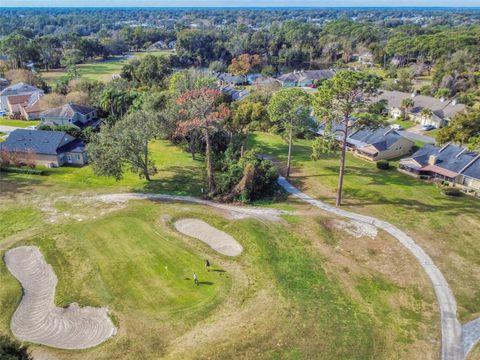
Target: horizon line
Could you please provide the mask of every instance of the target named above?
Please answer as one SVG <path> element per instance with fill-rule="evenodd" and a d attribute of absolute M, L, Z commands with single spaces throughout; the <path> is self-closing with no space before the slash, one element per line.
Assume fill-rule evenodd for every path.
<path fill-rule="evenodd" d="M 85 8 L 112 9 L 116 8 L 131 9 L 213 9 L 337 9 L 341 8 L 360 9 L 480 9 L 480 6 L 456 6 L 452 5 L 434 6 L 391 6 L 387 5 L 379 6 L 351 6 L 347 5 L 327 6 L 269 6 L 265 5 L 251 6 L 228 5 L 222 6 L 208 5 L 186 6 L 172 6 L 168 5 L 162 6 L 151 6 L 147 5 L 143 6 L 123 6 L 119 5 L 105 6 L 97 6 L 93 5 L 85 6 L 81 5 L 77 6 L 10 6 L 0 6 L 0 9 L 49 9 L 72 9 Z"/>

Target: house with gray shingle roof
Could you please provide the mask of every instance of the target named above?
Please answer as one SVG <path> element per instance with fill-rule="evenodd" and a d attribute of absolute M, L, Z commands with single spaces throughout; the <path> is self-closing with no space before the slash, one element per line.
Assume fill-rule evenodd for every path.
<path fill-rule="evenodd" d="M 17 129 L 10 133 L 6 140 L 0 144 L 0 151 L 4 151 L 17 154 L 20 158 L 24 157 L 26 158 L 27 154 L 32 154 L 35 164 L 44 166 L 55 167 L 61 166 L 66 164 L 83 165 L 88 162 L 88 158 L 83 141 L 69 135 L 65 132 L 59 131 L 52 131 Z"/>
<path fill-rule="evenodd" d="M 367 128 L 357 130 L 353 129 L 347 139 L 347 147 L 352 153 L 358 157 L 372 161 L 387 160 L 401 157 L 410 153 L 414 145 L 414 142 L 404 137 L 391 127 Z M 330 129 L 326 131 L 326 123 L 320 124 L 317 133 L 322 136 L 328 131 L 334 133 L 337 140 L 342 142 L 343 138 L 344 125 L 341 123 L 330 125 Z"/>
<path fill-rule="evenodd" d="M 298 71 L 296 70 L 293 72 L 282 75 L 277 79 L 283 87 L 304 87 L 313 85 L 320 81 L 332 78 L 336 73 L 332 70 L 304 70 Z"/>
<path fill-rule="evenodd" d="M 401 159 L 399 169 L 403 172 L 413 176 L 429 179 L 445 181 L 451 184 L 464 186 L 466 189 L 480 192 L 480 155 L 470 151 L 466 148 L 461 146 L 451 144 L 447 144 L 442 147 L 438 147 L 431 145 L 427 145 L 417 151 L 410 158 Z"/>
<path fill-rule="evenodd" d="M 393 91 L 381 90 L 378 95 L 371 98 L 371 102 L 377 102 L 383 100 L 387 101 L 390 111 L 390 115 L 395 119 L 403 115 L 402 104 L 402 100 L 409 98 L 413 100 L 414 106 L 410 109 L 408 109 L 408 113 L 412 120 L 422 125 L 433 125 L 438 128 L 447 126 L 452 118 L 458 113 L 465 110 L 466 106 L 457 102 L 454 100 L 444 100 L 429 96 L 412 94 L 398 91 Z M 428 109 L 432 111 L 432 116 L 426 116 L 422 115 L 422 109 Z"/>
<path fill-rule="evenodd" d="M 71 103 L 69 103 L 62 106 L 44 111 L 40 114 L 41 125 L 60 126 L 75 126 L 81 129 L 88 127 L 97 128 L 101 121 L 97 117 L 97 110 L 93 107 Z"/>

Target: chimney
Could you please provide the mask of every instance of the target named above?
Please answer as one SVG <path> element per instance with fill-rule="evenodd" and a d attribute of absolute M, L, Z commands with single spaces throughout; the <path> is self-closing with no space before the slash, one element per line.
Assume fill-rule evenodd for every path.
<path fill-rule="evenodd" d="M 430 155 L 428 159 L 428 163 L 431 165 L 435 165 L 437 162 L 437 156 L 435 155 Z"/>

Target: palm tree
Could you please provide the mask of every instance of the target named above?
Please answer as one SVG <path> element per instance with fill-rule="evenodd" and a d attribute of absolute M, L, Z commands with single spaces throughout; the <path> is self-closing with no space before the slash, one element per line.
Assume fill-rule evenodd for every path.
<path fill-rule="evenodd" d="M 428 108 L 423 108 L 420 113 L 421 118 L 426 121 L 431 119 L 433 114 L 432 110 Z"/>
<path fill-rule="evenodd" d="M 406 120 L 408 119 L 408 113 L 409 109 L 413 108 L 414 104 L 414 100 L 411 98 L 406 98 L 401 101 L 401 105 L 402 115 L 403 119 Z"/>

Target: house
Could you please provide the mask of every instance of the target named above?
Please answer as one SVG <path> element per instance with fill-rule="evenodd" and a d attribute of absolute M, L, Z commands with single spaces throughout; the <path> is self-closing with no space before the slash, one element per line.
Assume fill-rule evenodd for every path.
<path fill-rule="evenodd" d="M 414 142 L 404 137 L 391 127 L 381 127 L 374 129 L 364 128 L 366 129 L 353 130 L 347 139 L 347 148 L 356 156 L 371 161 L 388 160 L 401 157 L 412 152 Z M 337 140 L 342 142 L 343 138 L 343 124 L 332 124 L 330 131 L 334 133 Z M 320 124 L 317 134 L 322 136 L 326 133 L 325 124 Z"/>
<path fill-rule="evenodd" d="M 368 52 L 363 52 L 359 54 L 358 53 L 357 60 L 360 64 L 369 65 L 369 66 L 373 65 L 374 61 L 373 55 L 372 53 L 367 51 Z"/>
<path fill-rule="evenodd" d="M 412 120 L 423 125 L 433 125 L 438 128 L 447 126 L 452 118 L 461 111 L 465 111 L 466 106 L 456 102 L 456 100 L 447 101 L 443 99 L 439 99 L 429 96 L 412 94 L 398 91 L 392 91 L 382 90 L 379 94 L 371 99 L 372 102 L 377 102 L 383 100 L 387 101 L 389 109 L 390 115 L 395 119 L 399 118 L 403 114 L 402 103 L 403 100 L 409 98 L 413 100 L 414 104 L 412 108 L 408 109 L 408 113 Z M 432 116 L 425 116 L 421 113 L 423 109 L 428 109 L 432 111 Z"/>
<path fill-rule="evenodd" d="M 69 103 L 62 106 L 44 111 L 40 115 L 41 125 L 62 126 L 75 126 L 81 129 L 88 127 L 97 128 L 102 120 L 97 118 L 97 110 L 93 107 L 71 103 Z"/>
<path fill-rule="evenodd" d="M 83 141 L 71 136 L 64 132 L 60 131 L 52 131 L 17 129 L 10 133 L 6 140 L 0 144 L 0 151 L 14 152 L 21 157 L 33 156 L 34 165 L 40 165 L 52 167 L 57 167 L 66 164 L 83 165 L 88 162 L 88 158 Z"/>
<path fill-rule="evenodd" d="M 9 81 L 7 79 L 3 78 L 0 77 L 0 91 L 1 91 L 7 87 L 9 86 Z"/>
<path fill-rule="evenodd" d="M 12 95 L 7 97 L 7 101 L 8 111 L 11 116 L 27 120 L 31 120 L 38 119 L 40 115 L 41 111 L 40 99 L 43 95 L 43 92 L 37 92 L 35 93 L 19 95 Z"/>
<path fill-rule="evenodd" d="M 19 83 L 8 86 L 0 92 L 0 111 L 9 112 L 8 105 L 8 97 L 18 95 L 26 95 L 38 93 L 44 94 L 43 90 L 31 85 L 23 83 Z"/>
<path fill-rule="evenodd" d="M 243 99 L 248 95 L 249 95 L 250 91 L 246 89 L 244 90 L 240 90 L 236 89 L 232 86 L 220 86 L 220 90 L 224 93 L 230 95 L 233 101 L 239 101 Z"/>
<path fill-rule="evenodd" d="M 242 76 L 238 76 L 230 73 L 218 73 L 217 77 L 221 85 L 228 85 L 233 86 L 242 85 L 246 83 L 246 77 Z"/>
<path fill-rule="evenodd" d="M 283 87 L 303 87 L 315 85 L 318 82 L 324 80 L 329 79 L 333 77 L 335 73 L 333 70 L 304 70 L 298 71 L 296 70 L 293 72 L 281 75 L 277 80 L 280 82 Z"/>
<path fill-rule="evenodd" d="M 480 155 L 470 151 L 466 148 L 461 146 L 451 144 L 447 144 L 440 148 L 433 145 L 426 145 L 411 156 L 400 161 L 399 170 L 410 175 L 423 178 L 444 181 L 452 185 L 458 185 L 462 186 L 467 190 L 472 190 L 480 193 Z"/>

